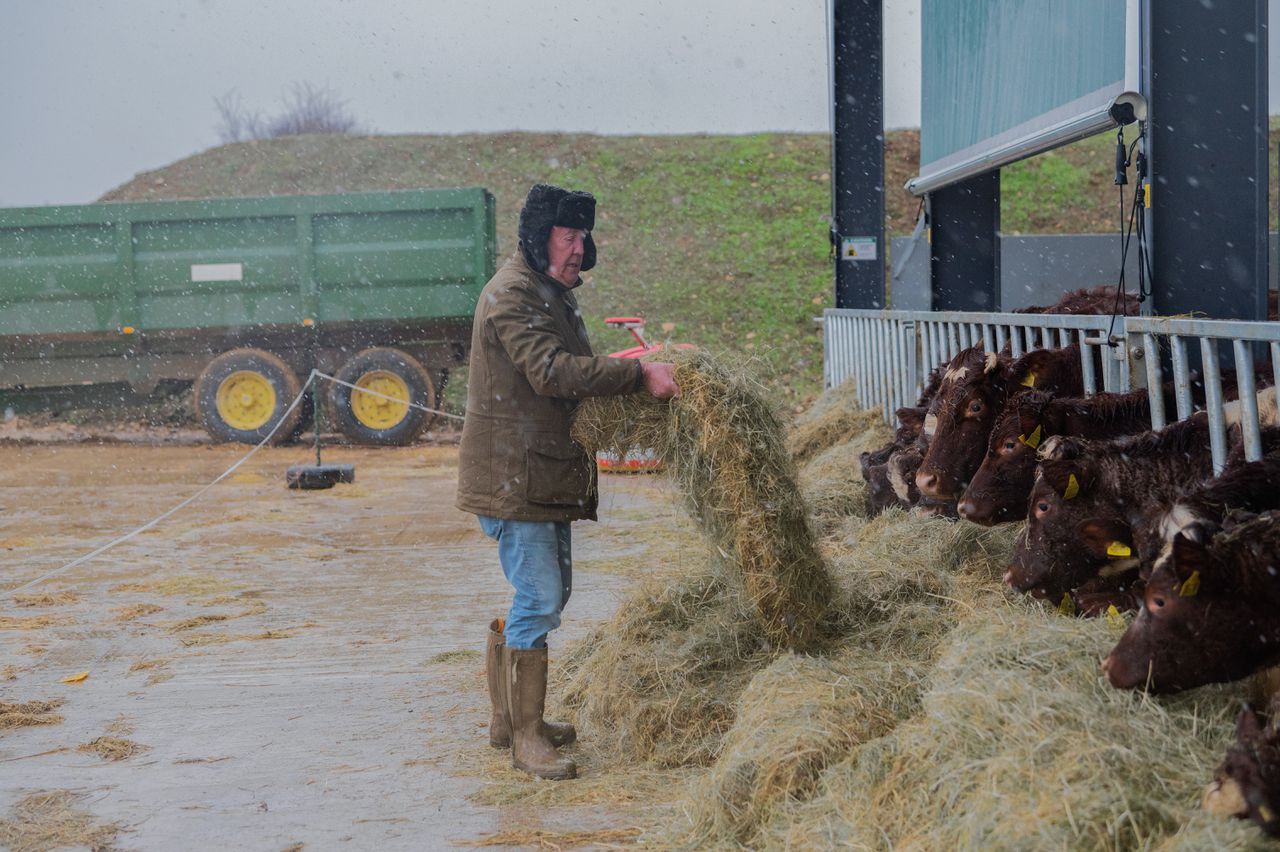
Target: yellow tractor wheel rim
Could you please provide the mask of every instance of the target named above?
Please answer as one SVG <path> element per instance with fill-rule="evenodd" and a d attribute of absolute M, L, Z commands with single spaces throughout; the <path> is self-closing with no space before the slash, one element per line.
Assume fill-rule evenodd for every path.
<path fill-rule="evenodd" d="M 364 374 L 354 383 L 359 390 L 353 390 L 351 396 L 351 409 L 357 421 L 365 427 L 376 430 L 384 430 L 394 427 L 403 421 L 409 412 L 410 390 L 407 383 L 398 375 L 388 371 L 376 370 Z M 368 390 L 374 393 L 361 393 L 360 390 Z"/>
<path fill-rule="evenodd" d="M 277 398 L 274 386 L 263 374 L 254 371 L 242 370 L 233 373 L 225 378 L 218 387 L 216 397 L 216 407 L 220 418 L 232 428 L 243 431 L 255 431 L 267 424 L 276 408 Z"/>

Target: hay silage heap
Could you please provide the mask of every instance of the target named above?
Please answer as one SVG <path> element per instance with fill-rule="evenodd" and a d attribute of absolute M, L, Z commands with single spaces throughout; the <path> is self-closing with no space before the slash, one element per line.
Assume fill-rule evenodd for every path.
<path fill-rule="evenodd" d="M 644 584 L 624 601 L 615 617 L 570 651 L 559 677 L 577 723 L 620 764 L 642 769 L 701 766 L 680 807 L 684 817 L 648 840 L 661 846 L 807 848 L 1021 849 L 1246 848 L 1265 842 L 1252 824 L 1205 814 L 1199 807 L 1201 792 L 1233 737 L 1235 716 L 1248 684 L 1209 687 L 1162 699 L 1113 690 L 1097 665 L 1124 629 L 1120 619 L 1075 620 L 1006 593 L 1000 583 L 1016 527 L 986 528 L 894 511 L 869 520 L 857 455 L 888 440 L 878 413 L 858 411 L 849 384 L 827 393 L 793 428 L 786 442 L 763 388 L 704 354 L 677 353 L 681 399 L 669 405 L 639 397 L 591 400 L 580 411 L 576 435 L 590 450 L 652 448 L 668 465 L 707 537 L 709 555 L 692 554 L 680 581 Z"/>

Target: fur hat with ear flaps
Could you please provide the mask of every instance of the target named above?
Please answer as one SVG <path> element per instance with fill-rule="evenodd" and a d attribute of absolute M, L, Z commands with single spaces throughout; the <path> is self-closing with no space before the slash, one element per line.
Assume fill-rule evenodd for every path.
<path fill-rule="evenodd" d="M 549 262 L 547 246 L 553 225 L 590 231 L 594 226 L 595 199 L 592 194 L 582 191 L 570 191 L 554 185 L 536 184 L 530 189 L 519 217 L 518 231 L 519 247 L 524 257 L 531 267 L 540 272 L 545 272 Z M 596 248 L 592 237 L 589 232 L 584 242 L 581 271 L 587 271 L 596 264 Z"/>

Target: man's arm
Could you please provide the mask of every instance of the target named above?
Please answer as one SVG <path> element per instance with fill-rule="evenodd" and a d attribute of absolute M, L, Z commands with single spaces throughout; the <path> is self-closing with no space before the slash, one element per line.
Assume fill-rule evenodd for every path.
<path fill-rule="evenodd" d="M 644 387 L 645 372 L 638 361 L 600 356 L 578 356 L 567 351 L 556 329 L 556 324 L 548 308 L 515 298 L 509 293 L 491 309 L 488 319 L 489 330 L 504 348 L 516 369 L 524 375 L 536 393 L 540 395 L 571 399 L 632 393 Z"/>

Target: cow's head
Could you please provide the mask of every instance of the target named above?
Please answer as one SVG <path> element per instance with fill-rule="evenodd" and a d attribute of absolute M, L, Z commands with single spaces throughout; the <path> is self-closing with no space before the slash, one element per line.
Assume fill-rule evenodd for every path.
<path fill-rule="evenodd" d="M 980 345 L 961 350 L 946 366 L 937 395 L 931 404 L 924 431 L 929 440 L 929 447 L 916 477 L 916 484 L 922 494 L 936 500 L 954 501 L 963 490 L 965 484 L 980 465 L 992 423 L 1006 396 L 1005 384 L 1009 358 L 1004 353 L 984 352 Z"/>
<path fill-rule="evenodd" d="M 1090 461 L 1084 458 L 1042 462 L 1028 502 L 1026 530 L 1016 540 L 1012 563 L 1005 575 L 1006 582 L 1014 588 L 1056 601 L 1068 592 L 1101 573 L 1117 573 L 1137 565 L 1137 553 L 1132 532 L 1118 507 L 1096 488 L 1096 473 Z"/>
<path fill-rule="evenodd" d="M 861 460 L 863 468 L 863 477 L 867 484 L 868 490 L 868 501 L 871 514 L 876 515 L 896 506 L 900 507 L 904 505 L 895 491 L 889 476 L 887 461 L 876 464 L 868 462 L 869 453 L 863 453 Z"/>
<path fill-rule="evenodd" d="M 1010 399 L 998 417 L 990 435 L 986 455 L 959 502 L 958 511 L 962 518 L 986 526 L 1016 520 L 1026 514 L 1029 495 L 1034 484 L 1038 449 L 1055 427 L 1045 420 L 1045 408 L 1053 395 L 1041 392 L 1018 394 Z"/>
<path fill-rule="evenodd" d="M 1275 655 L 1271 633 L 1261 622 L 1270 614 L 1259 609 L 1269 605 L 1249 598 L 1233 581 L 1231 568 L 1209 547 L 1178 533 L 1158 560 L 1147 583 L 1143 608 L 1102 664 L 1111 685 L 1124 689 L 1146 688 L 1159 693 L 1175 692 L 1213 682 L 1224 682 L 1245 677 Z"/>
<path fill-rule="evenodd" d="M 1237 717 L 1236 742 L 1230 749 L 1215 773 L 1215 780 L 1206 791 L 1202 805 L 1205 810 L 1220 816 L 1233 816 L 1252 819 L 1270 836 L 1280 836 L 1280 733 L 1273 722 L 1264 729 L 1253 709 L 1244 706 Z"/>

